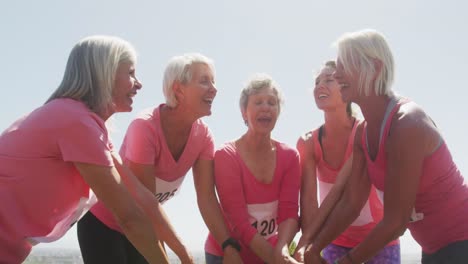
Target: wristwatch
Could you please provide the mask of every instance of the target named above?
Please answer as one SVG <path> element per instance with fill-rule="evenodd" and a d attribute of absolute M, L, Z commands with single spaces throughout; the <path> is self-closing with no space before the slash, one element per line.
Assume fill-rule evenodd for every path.
<path fill-rule="evenodd" d="M 238 241 L 231 237 L 228 237 L 222 244 L 222 250 L 224 251 L 225 248 L 229 246 L 233 247 L 235 249 L 240 253 L 241 247 Z"/>

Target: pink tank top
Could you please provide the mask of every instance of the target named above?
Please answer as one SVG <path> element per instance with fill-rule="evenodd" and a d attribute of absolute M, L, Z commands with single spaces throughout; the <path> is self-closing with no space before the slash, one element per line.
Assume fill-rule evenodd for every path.
<path fill-rule="evenodd" d="M 383 206 L 377 195 L 375 188 L 371 187 L 370 195 L 359 216 L 338 238 L 333 241 L 333 244 L 345 247 L 353 248 L 359 244 L 382 218 L 383 214 Z M 351 133 L 349 137 L 344 159 L 342 163 L 338 168 L 334 168 L 331 166 L 324 160 L 321 145 L 319 141 L 319 129 L 313 131 L 312 139 L 314 143 L 314 150 L 316 162 L 316 169 L 320 202 L 321 204 L 332 188 L 337 178 L 339 172 L 342 168 L 346 160 L 351 156 L 353 149 L 355 134 L 359 123 L 356 119 Z M 389 244 L 398 244 L 398 239 Z"/>
<path fill-rule="evenodd" d="M 421 245 L 423 252 L 430 254 L 454 242 L 468 239 L 468 188 L 464 181 L 463 177 L 453 161 L 450 153 L 445 142 L 442 142 L 440 146 L 431 154 L 426 157 L 423 162 L 422 173 L 412 215 L 410 220 L 407 226 L 415 240 Z M 368 152 L 366 127 L 365 123 L 362 139 L 362 144 L 365 154 L 367 162 L 367 168 L 371 182 L 377 189 L 380 197 L 383 201 L 386 166 L 385 143 L 388 136 L 392 118 L 401 105 L 409 101 L 406 100 L 397 102 L 390 112 L 387 119 L 382 124 L 384 128 L 380 139 L 379 148 L 375 161 L 372 161 Z"/>

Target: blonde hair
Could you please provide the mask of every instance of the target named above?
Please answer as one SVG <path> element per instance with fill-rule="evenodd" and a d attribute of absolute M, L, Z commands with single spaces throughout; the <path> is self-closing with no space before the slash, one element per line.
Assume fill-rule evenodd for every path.
<path fill-rule="evenodd" d="M 198 63 L 202 64 L 206 64 L 212 71 L 214 74 L 214 65 L 213 61 L 209 58 L 201 54 L 197 53 L 189 53 L 178 56 L 175 56 L 170 59 L 167 65 L 164 73 L 163 84 L 163 93 L 165 97 L 167 105 L 171 107 L 176 107 L 178 103 L 172 88 L 174 81 L 178 81 L 184 84 L 191 81 L 193 72 L 191 66 Z"/>
<path fill-rule="evenodd" d="M 345 71 L 348 75 L 353 71 L 359 71 L 359 93 L 367 96 L 373 90 L 376 95 L 388 95 L 392 94 L 391 86 L 394 80 L 394 61 L 392 53 L 384 36 L 375 30 L 367 29 L 364 30 L 345 34 L 337 40 L 336 44 L 338 48 L 338 56 L 343 65 Z M 372 78 L 377 70 L 376 65 L 374 60 L 378 60 L 382 63 L 380 71 L 375 81 L 374 87 L 371 87 Z"/>

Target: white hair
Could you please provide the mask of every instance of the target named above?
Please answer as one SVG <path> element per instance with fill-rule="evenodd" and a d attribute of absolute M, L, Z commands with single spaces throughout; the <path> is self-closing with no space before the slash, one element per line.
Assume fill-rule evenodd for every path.
<path fill-rule="evenodd" d="M 166 104 L 171 107 L 175 107 L 178 103 L 172 88 L 174 82 L 178 81 L 184 84 L 191 81 L 193 72 L 192 65 L 200 63 L 201 64 L 206 64 L 212 71 L 214 74 L 214 65 L 213 61 L 209 58 L 201 54 L 197 53 L 189 53 L 178 56 L 172 57 L 169 61 L 167 65 L 164 73 L 163 84 L 163 92 L 166 100 Z"/>
<path fill-rule="evenodd" d="M 353 71 L 359 71 L 359 93 L 368 96 L 373 88 L 375 95 L 389 95 L 393 93 L 391 89 L 394 79 L 394 61 L 392 53 L 384 36 L 380 33 L 374 30 L 367 29 L 360 31 L 345 34 L 337 40 L 336 44 L 338 48 L 338 57 L 342 63 L 346 73 L 349 74 Z M 372 79 L 377 69 L 375 59 L 382 63 L 380 72 L 375 81 L 375 86 L 371 87 Z"/>

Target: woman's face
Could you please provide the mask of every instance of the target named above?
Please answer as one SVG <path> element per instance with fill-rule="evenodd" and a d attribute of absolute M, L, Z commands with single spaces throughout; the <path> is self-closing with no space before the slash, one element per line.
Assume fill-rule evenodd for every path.
<path fill-rule="evenodd" d="M 250 95 L 248 98 L 246 107 L 242 114 L 244 119 L 247 123 L 249 129 L 261 133 L 271 133 L 271 132 L 275 126 L 280 111 L 279 100 L 273 89 L 269 88 L 263 88 L 256 93 Z"/>
<path fill-rule="evenodd" d="M 346 107 L 346 103 L 343 102 L 340 91 L 341 88 L 337 81 L 334 77 L 333 74 L 335 70 L 333 67 L 324 67 L 316 78 L 315 83 L 314 93 L 314 97 L 316 104 L 318 108 L 325 111 L 343 107 Z"/>
<path fill-rule="evenodd" d="M 116 73 L 114 82 L 113 93 L 112 95 L 113 99 L 114 112 L 128 112 L 132 111 L 133 97 L 137 94 L 137 90 L 141 89 L 142 85 L 140 81 L 136 78 L 135 72 L 135 68 L 134 63 L 130 62 L 122 62 L 118 67 Z"/>
<path fill-rule="evenodd" d="M 356 102 L 356 100 L 359 96 L 359 70 L 354 70 L 349 74 L 345 72 L 344 67 L 340 58 L 337 58 L 337 67 L 333 75 L 340 87 L 341 96 L 343 101 L 347 103 L 352 102 Z"/>
<path fill-rule="evenodd" d="M 182 85 L 183 92 L 183 98 L 180 98 L 179 103 L 190 109 L 192 113 L 194 113 L 199 117 L 207 116 L 211 115 L 211 109 L 212 103 L 217 94 L 217 90 L 215 86 L 214 74 L 212 70 L 208 65 L 201 63 L 196 63 L 191 65 L 192 79 L 187 83 Z"/>

